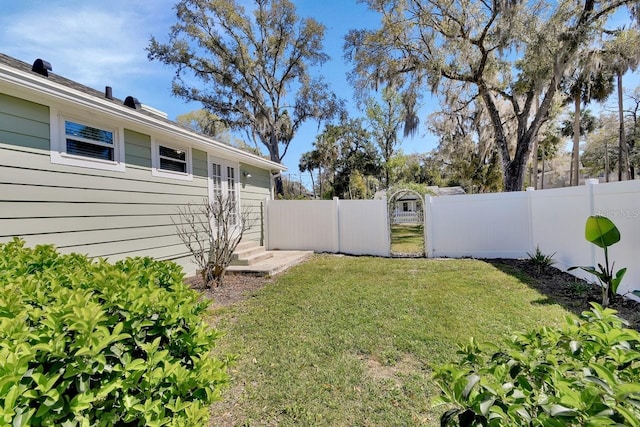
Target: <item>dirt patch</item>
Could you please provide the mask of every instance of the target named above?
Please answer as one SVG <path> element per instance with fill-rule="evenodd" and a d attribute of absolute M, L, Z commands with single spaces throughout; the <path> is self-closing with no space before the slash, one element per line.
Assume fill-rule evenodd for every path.
<path fill-rule="evenodd" d="M 200 276 L 194 276 L 186 279 L 185 281 L 191 288 L 200 292 L 206 297 L 214 301 L 210 308 L 216 309 L 230 306 L 249 297 L 258 290 L 267 284 L 271 282 L 271 278 L 257 276 L 238 274 L 226 274 L 222 286 L 215 288 L 207 288 Z"/>
<path fill-rule="evenodd" d="M 516 276 L 529 286 L 535 289 L 545 296 L 545 300 L 539 301 L 540 304 L 558 304 L 579 316 L 584 311 L 591 309 L 590 302 L 601 303 L 601 287 L 577 278 L 567 273 L 552 267 L 542 268 L 539 272 L 537 267 L 528 260 L 500 259 L 489 259 L 485 261 L 508 274 Z M 619 295 L 609 307 L 618 311 L 618 316 L 629 322 L 629 327 L 640 330 L 640 303 Z"/>
<path fill-rule="evenodd" d="M 391 365 L 382 364 L 377 360 L 373 358 L 368 358 L 358 357 L 363 360 L 366 366 L 366 372 L 367 376 L 377 381 L 391 380 L 400 386 L 402 376 L 408 374 L 422 370 L 422 363 L 412 355 L 408 354 L 403 354 L 401 358 L 395 363 Z"/>

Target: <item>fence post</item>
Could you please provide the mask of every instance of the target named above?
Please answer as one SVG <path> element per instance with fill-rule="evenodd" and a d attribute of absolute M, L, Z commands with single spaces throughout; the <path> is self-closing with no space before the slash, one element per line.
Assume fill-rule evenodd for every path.
<path fill-rule="evenodd" d="M 264 245 L 266 250 L 270 250 L 271 249 L 270 245 L 269 236 L 269 216 L 270 198 L 268 197 L 266 198 L 265 199 L 265 205 L 264 226 Z"/>
<path fill-rule="evenodd" d="M 340 253 L 340 221 L 339 202 L 339 198 L 334 196 L 333 201 L 334 201 L 335 219 L 334 242 L 335 253 Z"/>
<path fill-rule="evenodd" d="M 528 253 L 534 253 L 534 243 L 536 240 L 536 236 L 534 235 L 533 224 L 533 202 L 532 200 L 534 191 L 536 190 L 535 187 L 527 187 L 526 190 L 527 194 L 528 208 L 528 215 L 529 237 L 529 244 Z"/>
<path fill-rule="evenodd" d="M 594 178 L 585 180 L 586 188 L 588 195 L 588 216 L 595 215 L 595 205 L 594 186 L 599 184 L 599 180 Z M 594 266 L 598 264 L 596 264 L 596 258 L 595 245 L 589 245 L 590 249 L 591 263 L 590 265 Z"/>
<path fill-rule="evenodd" d="M 432 257 L 434 252 L 433 245 L 433 228 L 434 230 L 432 215 L 432 196 L 427 193 L 424 197 L 424 224 L 423 226 L 424 230 L 425 252 L 425 256 L 428 258 Z"/>

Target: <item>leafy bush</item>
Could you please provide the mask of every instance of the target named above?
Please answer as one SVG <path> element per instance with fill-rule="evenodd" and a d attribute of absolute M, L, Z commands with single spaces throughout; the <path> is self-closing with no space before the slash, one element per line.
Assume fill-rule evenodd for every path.
<path fill-rule="evenodd" d="M 226 361 L 215 360 L 209 353 L 218 335 L 200 319 L 208 304 L 199 300 L 199 295 L 184 286 L 182 268 L 172 263 L 155 261 L 149 258 L 133 258 L 110 264 L 103 260 L 92 260 L 79 254 L 61 255 L 51 246 L 24 247 L 24 241 L 15 239 L 0 246 L 0 425 L 23 425 L 97 426 L 116 425 L 181 426 L 206 425 L 209 404 L 219 396 L 220 388 L 227 382 Z"/>
<path fill-rule="evenodd" d="M 514 335 L 500 348 L 492 344 L 480 346 L 474 341 L 460 349 L 461 362 L 438 367 L 435 376 L 442 393 L 435 403 L 454 406 L 442 415 L 441 425 L 480 426 L 512 426 L 541 425 L 548 426 L 619 425 L 640 426 L 640 332 L 622 327 L 626 323 L 616 316 L 614 310 L 604 308 L 592 302 L 593 310 L 584 312 L 581 320 L 571 316 L 564 328 L 544 328 Z"/>

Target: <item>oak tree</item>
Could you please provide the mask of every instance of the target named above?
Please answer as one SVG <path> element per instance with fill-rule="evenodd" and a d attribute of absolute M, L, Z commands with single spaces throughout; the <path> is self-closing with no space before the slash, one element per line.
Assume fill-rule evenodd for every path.
<path fill-rule="evenodd" d="M 414 94 L 406 99 L 415 99 L 425 87 L 447 100 L 451 89 L 466 94 L 466 101 L 483 103 L 489 115 L 494 139 L 499 151 L 503 172 L 504 190 L 509 191 L 522 190 L 527 163 L 536 134 L 546 119 L 568 68 L 576 59 L 580 48 L 596 41 L 609 17 L 626 4 L 637 16 L 638 0 L 562 0 L 551 2 L 544 0 L 526 1 L 482 0 L 363 0 L 373 10 L 381 14 L 380 28 L 373 30 L 353 30 L 347 35 L 344 55 L 354 63 L 353 80 L 359 88 L 376 88 L 381 82 L 390 81 L 397 85 L 402 84 L 406 92 Z M 510 141 L 504 126 L 511 121 L 516 127 L 514 141 Z M 499 108 L 499 100 L 511 106 L 506 113 Z"/>
<path fill-rule="evenodd" d="M 175 6 L 177 21 L 171 28 L 167 43 L 152 37 L 147 48 L 149 59 L 159 61 L 176 69 L 172 93 L 185 100 L 201 102 L 204 108 L 214 114 L 231 130 L 244 131 L 251 140 L 261 142 L 268 150 L 271 160 L 281 162 L 294 136 L 302 124 L 311 119 L 322 121 L 332 118 L 342 107 L 342 101 L 335 96 L 321 77 L 314 78 L 310 68 L 322 65 L 329 58 L 323 51 L 324 26 L 312 18 L 298 18 L 293 2 L 286 0 L 254 0 L 248 3 L 232 0 L 181 0 Z"/>

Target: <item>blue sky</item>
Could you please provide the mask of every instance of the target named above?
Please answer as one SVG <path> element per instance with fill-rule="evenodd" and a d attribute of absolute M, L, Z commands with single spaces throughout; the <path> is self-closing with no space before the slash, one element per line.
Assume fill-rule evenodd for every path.
<path fill-rule="evenodd" d="M 187 103 L 171 95 L 170 91 L 173 69 L 156 62 L 148 62 L 145 49 L 151 35 L 161 40 L 165 39 L 171 25 L 175 23 L 174 0 L 22 0 L 3 2 L 0 18 L 0 52 L 29 63 L 40 57 L 50 62 L 54 73 L 99 90 L 112 85 L 114 96 L 123 99 L 129 95 L 135 96 L 140 102 L 168 113 L 170 119 L 200 107 L 195 103 Z M 352 99 L 353 90 L 346 80 L 346 73 L 349 68 L 342 58 L 343 37 L 350 29 L 377 25 L 379 17 L 354 0 L 294 0 L 299 16 L 312 17 L 326 25 L 325 51 L 332 59 L 319 70 L 330 83 L 335 93 L 349 102 L 353 116 L 359 116 Z M 298 177 L 298 161 L 301 153 L 310 150 L 317 132 L 317 125 L 309 122 L 296 136 L 283 160 L 291 173 Z M 405 152 L 425 152 L 434 148 L 433 138 L 427 137 L 421 134 L 402 145 Z M 308 185 L 309 177 L 306 173 L 302 178 Z"/>
<path fill-rule="evenodd" d="M 173 70 L 159 63 L 148 61 L 145 49 L 152 34 L 161 41 L 167 36 L 170 26 L 175 23 L 174 0 L 32 0 L 3 1 L 0 17 L 0 52 L 30 63 L 39 57 L 52 63 L 53 72 L 99 90 L 112 85 L 114 96 L 122 99 L 131 94 L 143 103 L 168 113 L 170 120 L 179 115 L 199 108 L 198 104 L 185 102 L 172 96 L 170 90 Z M 313 17 L 326 26 L 325 50 L 332 58 L 320 71 L 330 83 L 335 92 L 349 103 L 352 117 L 362 116 L 356 109 L 352 98 L 353 90 L 345 78 L 350 66 L 344 63 L 342 56 L 343 37 L 351 28 L 375 27 L 380 18 L 355 0 L 293 0 L 301 17 Z M 310 150 L 317 133 L 317 125 L 309 122 L 294 138 L 283 161 L 291 174 L 298 177 L 298 161 L 301 153 Z M 434 101 L 423 101 L 424 106 L 420 112 L 421 126 L 418 136 L 403 142 L 401 147 L 405 153 L 421 153 L 435 149 L 436 139 L 425 130 L 426 115 L 432 110 Z M 631 89 L 640 83 L 637 72 L 627 81 L 626 87 Z M 305 184 L 311 184 L 307 173 L 301 177 Z M 615 105 L 615 94 L 607 104 Z"/>

